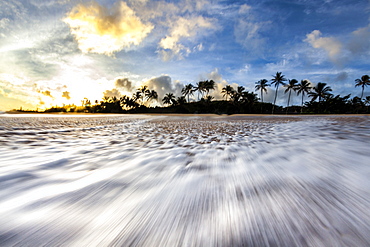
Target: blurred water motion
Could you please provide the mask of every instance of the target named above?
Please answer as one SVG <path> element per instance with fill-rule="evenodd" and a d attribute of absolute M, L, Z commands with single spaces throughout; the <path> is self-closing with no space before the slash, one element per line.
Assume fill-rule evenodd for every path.
<path fill-rule="evenodd" d="M 126 116 L 106 117 L 8 117 L 0 117 L 0 246 L 248 246 L 370 246 L 370 194 L 369 169 L 370 120 L 367 116 L 341 117 L 207 117 Z"/>

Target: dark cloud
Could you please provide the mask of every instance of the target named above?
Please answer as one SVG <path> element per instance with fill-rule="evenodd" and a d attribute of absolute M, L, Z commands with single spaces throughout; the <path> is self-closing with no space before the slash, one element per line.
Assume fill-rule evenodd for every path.
<path fill-rule="evenodd" d="M 369 55 L 370 53 L 370 24 L 366 27 L 357 29 L 356 31 L 352 32 L 352 37 L 347 46 L 348 50 L 355 55 Z"/>
<path fill-rule="evenodd" d="M 155 90 L 158 94 L 159 99 L 162 99 L 166 93 L 172 93 L 176 96 L 180 96 L 181 94 L 181 90 L 183 87 L 183 85 L 177 81 L 173 82 L 170 76 L 166 75 L 161 75 L 163 76 L 156 77 L 151 79 L 143 84 L 147 85 L 150 90 Z"/>
<path fill-rule="evenodd" d="M 66 91 L 62 93 L 62 97 L 66 98 L 67 100 L 71 99 L 70 94 L 68 91 Z"/>
<path fill-rule="evenodd" d="M 52 97 L 54 96 L 52 96 L 50 91 L 46 90 L 47 91 L 43 91 L 42 94 L 46 96 Z"/>
<path fill-rule="evenodd" d="M 135 87 L 131 81 L 127 78 L 118 78 L 120 79 L 116 79 L 115 83 L 115 87 L 121 89 L 126 90 L 124 91 L 130 92 L 134 90 L 135 88 Z"/>
<path fill-rule="evenodd" d="M 344 81 L 348 79 L 348 73 L 346 72 L 340 72 L 342 73 L 338 73 L 335 78 L 336 81 Z"/>

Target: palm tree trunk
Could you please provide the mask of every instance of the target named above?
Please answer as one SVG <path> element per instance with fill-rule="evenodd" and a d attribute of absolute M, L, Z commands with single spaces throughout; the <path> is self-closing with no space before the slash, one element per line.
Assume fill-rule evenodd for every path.
<path fill-rule="evenodd" d="M 261 87 L 261 98 L 263 104 L 263 91 Z"/>
<path fill-rule="evenodd" d="M 288 97 L 288 101 L 287 105 L 286 114 L 287 114 L 290 100 L 291 95 L 291 91 L 290 89 Z"/>
<path fill-rule="evenodd" d="M 278 85 L 277 85 L 275 94 L 274 103 L 272 109 L 272 115 L 274 113 L 274 109 L 276 101 L 278 89 Z"/>
<path fill-rule="evenodd" d="M 302 99 L 301 110 L 301 114 L 303 111 L 303 104 L 304 92 L 302 90 Z"/>
<path fill-rule="evenodd" d="M 261 106 L 261 115 L 263 112 L 263 91 L 261 87 L 261 101 L 262 99 Z"/>
<path fill-rule="evenodd" d="M 361 98 L 360 98 L 362 101 L 364 90 L 364 85 L 362 85 L 362 89 Z"/>

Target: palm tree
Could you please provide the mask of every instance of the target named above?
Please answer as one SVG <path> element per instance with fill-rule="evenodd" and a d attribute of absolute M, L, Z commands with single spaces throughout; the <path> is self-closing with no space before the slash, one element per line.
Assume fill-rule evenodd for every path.
<path fill-rule="evenodd" d="M 162 100 L 164 104 L 170 104 L 174 105 L 176 102 L 175 95 L 174 97 L 173 93 L 167 93 Z"/>
<path fill-rule="evenodd" d="M 180 96 L 181 97 L 178 97 L 176 102 L 178 103 L 176 104 L 182 105 L 186 103 L 186 99 L 185 96 Z"/>
<path fill-rule="evenodd" d="M 189 96 L 192 95 L 193 95 L 194 90 L 194 86 L 191 84 L 187 84 L 181 91 L 182 94 L 184 94 L 182 95 L 186 97 L 187 95 L 188 99 L 188 102 L 190 102 Z"/>
<path fill-rule="evenodd" d="M 146 85 L 143 86 L 137 89 L 136 96 L 137 97 L 136 100 L 139 100 L 140 99 L 143 105 L 145 100 L 147 101 L 149 100 L 150 92 L 150 91 Z"/>
<path fill-rule="evenodd" d="M 215 98 L 213 96 L 209 95 L 205 98 L 205 102 L 208 103 L 209 103 Z"/>
<path fill-rule="evenodd" d="M 234 90 L 232 86 L 231 85 L 227 85 L 223 88 L 222 89 L 221 93 L 225 94 L 222 96 L 225 97 L 226 95 L 226 102 L 227 100 L 227 96 L 231 96 L 233 94 Z"/>
<path fill-rule="evenodd" d="M 289 80 L 288 84 L 287 84 L 283 86 L 287 88 L 286 89 L 284 93 L 285 93 L 289 92 L 287 106 L 288 109 L 290 100 L 291 94 L 292 89 L 294 91 L 298 90 L 297 89 L 297 85 L 298 81 L 296 79 L 293 79 Z"/>
<path fill-rule="evenodd" d="M 236 91 L 233 91 L 231 95 L 231 98 L 235 101 L 233 102 L 238 102 L 242 96 L 245 89 L 243 86 L 238 86 Z"/>
<path fill-rule="evenodd" d="M 205 90 L 205 83 L 204 81 L 200 81 L 198 82 L 197 83 L 195 89 L 195 91 L 198 91 L 198 101 L 200 100 L 200 96 L 199 98 L 200 94 L 201 94 L 203 98 L 203 93 Z"/>
<path fill-rule="evenodd" d="M 147 94 L 148 90 L 149 91 L 147 86 L 145 85 L 137 89 L 139 91 L 144 95 Z"/>
<path fill-rule="evenodd" d="M 208 95 L 210 90 L 214 90 L 215 88 L 215 82 L 213 80 L 209 80 L 208 82 L 208 80 L 204 82 L 204 89 L 206 92 L 208 97 Z"/>
<path fill-rule="evenodd" d="M 127 96 L 124 96 L 120 98 L 120 104 L 121 106 L 127 108 L 125 109 L 130 109 L 135 108 L 139 105 L 138 104 L 134 99 Z"/>
<path fill-rule="evenodd" d="M 309 93 L 310 89 L 311 89 L 310 82 L 307 80 L 301 80 L 301 81 L 297 86 L 297 96 L 302 93 L 302 97 L 301 110 L 301 114 L 303 110 L 303 101 L 305 93 Z"/>
<path fill-rule="evenodd" d="M 256 91 L 260 90 L 261 92 L 261 100 L 263 104 L 263 90 L 267 95 L 267 87 L 271 85 L 267 84 L 269 80 L 263 79 L 256 82 L 255 81 L 256 86 L 255 84 L 255 89 Z"/>
<path fill-rule="evenodd" d="M 279 85 L 281 84 L 284 85 L 284 81 L 288 80 L 283 76 L 285 75 L 282 75 L 282 72 L 276 72 L 276 74 L 271 81 L 271 84 L 275 84 L 276 89 L 275 94 L 274 102 L 272 110 L 272 114 L 274 112 L 274 108 L 276 103 L 277 94 Z"/>
<path fill-rule="evenodd" d="M 312 88 L 314 90 L 308 93 L 309 97 L 312 97 L 311 101 L 315 101 L 318 97 L 319 101 L 320 103 L 321 101 L 321 99 L 327 97 L 333 94 L 329 93 L 332 91 L 331 87 L 327 86 L 326 85 L 328 84 L 319 82 L 316 86 Z"/>
<path fill-rule="evenodd" d="M 104 96 L 103 98 L 103 102 L 107 103 L 108 101 L 109 103 L 110 97 L 108 96 Z"/>
<path fill-rule="evenodd" d="M 136 103 L 138 101 L 142 98 L 142 94 L 141 91 L 137 90 L 139 91 L 136 91 L 133 95 L 133 99 Z"/>
<path fill-rule="evenodd" d="M 310 87 L 310 82 L 307 80 L 301 80 L 301 81 L 297 86 L 297 95 L 298 97 L 301 92 L 302 94 L 302 108 L 303 106 L 303 100 L 305 93 L 309 93 L 309 92 L 312 87 Z"/>
<path fill-rule="evenodd" d="M 370 79 L 369 75 L 364 75 L 360 78 L 362 79 L 357 79 L 355 80 L 356 84 L 355 87 L 361 86 L 362 87 L 362 91 L 360 99 L 362 100 L 365 86 L 366 86 L 370 85 Z"/>
<path fill-rule="evenodd" d="M 147 97 L 147 101 L 154 100 L 152 99 L 156 100 L 158 99 L 158 95 L 156 91 L 154 90 L 148 90 Z"/>

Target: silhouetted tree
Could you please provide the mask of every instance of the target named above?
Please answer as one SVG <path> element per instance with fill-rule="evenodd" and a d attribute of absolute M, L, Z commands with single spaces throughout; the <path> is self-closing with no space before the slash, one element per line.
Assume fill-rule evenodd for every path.
<path fill-rule="evenodd" d="M 262 104 L 263 102 L 263 90 L 267 95 L 267 87 L 271 85 L 267 84 L 269 80 L 263 79 L 256 82 L 255 81 L 256 86 L 255 84 L 255 89 L 256 91 L 260 90 L 261 98 Z"/>
<path fill-rule="evenodd" d="M 186 99 L 185 96 L 181 96 L 177 98 L 176 103 L 180 105 L 182 105 L 186 103 Z"/>
<path fill-rule="evenodd" d="M 195 89 L 193 85 L 191 84 L 187 84 L 181 91 L 182 95 L 186 97 L 187 95 L 188 99 L 188 102 L 190 102 L 189 96 L 192 95 L 193 95 L 193 93 Z"/>
<path fill-rule="evenodd" d="M 109 102 L 110 98 L 109 96 L 104 96 L 103 98 L 103 102 Z"/>
<path fill-rule="evenodd" d="M 164 104 L 176 105 L 174 104 L 176 104 L 176 100 L 174 95 L 172 94 L 174 93 L 167 93 L 162 100 Z"/>
<path fill-rule="evenodd" d="M 207 97 L 206 95 L 205 101 L 206 103 L 210 103 L 214 98 L 213 96 L 209 95 Z"/>
<path fill-rule="evenodd" d="M 127 109 L 132 109 L 138 107 L 139 105 L 134 99 L 127 96 L 122 96 L 120 99 L 121 106 Z"/>
<path fill-rule="evenodd" d="M 284 81 L 288 80 L 283 76 L 285 75 L 282 75 L 282 72 L 277 72 L 275 76 L 274 75 L 272 81 L 271 79 L 271 83 L 273 86 L 274 84 L 276 89 L 275 96 L 272 110 L 272 114 L 274 112 L 274 108 L 276 103 L 276 101 L 278 90 L 280 84 L 284 85 Z"/>
<path fill-rule="evenodd" d="M 290 101 L 291 93 L 292 90 L 295 91 L 297 90 L 297 85 L 298 81 L 296 79 L 292 79 L 287 82 L 289 83 L 283 86 L 287 88 L 286 89 L 284 93 L 288 93 L 289 91 L 287 106 L 288 109 Z"/>
<path fill-rule="evenodd" d="M 142 98 L 142 94 L 140 90 L 136 91 L 133 95 L 133 97 L 132 97 L 135 102 L 139 104 L 139 102 Z"/>
<path fill-rule="evenodd" d="M 194 87 L 195 91 L 198 91 L 198 101 L 200 100 L 200 96 L 199 98 L 200 94 L 201 94 L 203 98 L 203 92 L 205 92 L 205 83 L 204 81 L 200 81 L 198 82 L 197 83 L 195 89 Z"/>
<path fill-rule="evenodd" d="M 253 93 L 254 92 L 243 91 L 241 94 L 241 102 L 244 103 L 255 104 L 253 103 L 258 102 L 258 99 L 257 94 Z"/>
<path fill-rule="evenodd" d="M 308 80 L 301 80 L 301 81 L 297 86 L 297 96 L 299 96 L 299 94 L 302 94 L 302 105 L 301 103 L 302 108 L 301 109 L 301 114 L 302 112 L 303 106 L 303 102 L 304 96 L 307 92 L 308 94 L 310 90 L 311 89 L 310 84 Z"/>
<path fill-rule="evenodd" d="M 223 95 L 223 97 L 226 97 L 226 102 L 229 95 L 230 96 L 233 94 L 234 90 L 232 86 L 230 85 L 226 85 L 223 89 L 222 87 L 222 92 L 221 92 Z"/>
<path fill-rule="evenodd" d="M 330 92 L 332 91 L 331 87 L 327 86 L 326 85 L 328 84 L 319 82 L 316 86 L 312 88 L 313 90 L 308 93 L 309 97 L 312 97 L 311 101 L 315 101 L 318 97 L 320 103 L 322 100 L 322 99 L 327 97 L 332 94 Z"/>
<path fill-rule="evenodd" d="M 239 102 L 245 89 L 243 86 L 238 86 L 236 91 L 234 90 L 232 91 L 231 98 L 234 102 Z"/>
<path fill-rule="evenodd" d="M 207 97 L 208 95 L 210 90 L 214 90 L 215 88 L 215 82 L 212 80 L 208 80 L 204 82 L 204 90 L 206 91 Z"/>
<path fill-rule="evenodd" d="M 367 111 L 365 112 L 369 113 L 370 98 L 370 96 L 366 96 L 365 101 L 366 102 L 364 102 L 367 109 Z"/>
<path fill-rule="evenodd" d="M 360 99 L 362 100 L 365 86 L 366 86 L 370 85 L 370 79 L 369 75 L 364 75 L 360 78 L 362 79 L 357 79 L 355 80 L 356 84 L 355 87 L 361 86 L 362 87 L 362 91 Z"/>
<path fill-rule="evenodd" d="M 156 91 L 154 90 L 148 90 L 147 94 L 146 98 L 147 96 L 147 101 L 156 100 L 158 99 L 158 95 Z"/>

